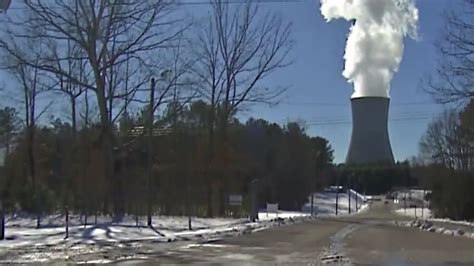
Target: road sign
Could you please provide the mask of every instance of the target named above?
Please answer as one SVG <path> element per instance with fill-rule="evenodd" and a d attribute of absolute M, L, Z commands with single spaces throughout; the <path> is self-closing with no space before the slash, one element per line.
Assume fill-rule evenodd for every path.
<path fill-rule="evenodd" d="M 278 203 L 267 203 L 267 212 L 270 213 L 277 213 L 278 211 Z"/>
<path fill-rule="evenodd" d="M 242 206 L 242 202 L 243 198 L 242 195 L 237 195 L 237 194 L 235 195 L 229 195 L 229 205 L 232 206 Z"/>

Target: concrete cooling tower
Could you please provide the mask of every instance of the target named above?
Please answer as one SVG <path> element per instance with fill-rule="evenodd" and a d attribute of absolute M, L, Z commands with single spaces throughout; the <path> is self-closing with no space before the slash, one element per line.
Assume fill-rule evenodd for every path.
<path fill-rule="evenodd" d="M 388 133 L 388 124 L 389 98 L 379 97 L 361 97 L 351 99 L 352 113 L 352 120 L 353 124 L 351 140 L 346 160 L 346 164 L 394 164 L 394 159 Z"/>

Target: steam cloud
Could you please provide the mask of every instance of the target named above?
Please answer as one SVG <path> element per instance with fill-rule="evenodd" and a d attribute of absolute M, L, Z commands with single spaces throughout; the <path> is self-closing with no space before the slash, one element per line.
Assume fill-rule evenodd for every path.
<path fill-rule="evenodd" d="M 412 0 L 321 0 L 321 13 L 327 21 L 343 18 L 354 22 L 347 40 L 344 58 L 345 64 L 343 75 L 349 82 L 354 84 L 354 91 L 352 98 L 368 96 L 389 97 L 390 83 L 402 59 L 404 47 L 404 39 L 407 35 L 416 40 L 417 36 L 418 11 Z"/>

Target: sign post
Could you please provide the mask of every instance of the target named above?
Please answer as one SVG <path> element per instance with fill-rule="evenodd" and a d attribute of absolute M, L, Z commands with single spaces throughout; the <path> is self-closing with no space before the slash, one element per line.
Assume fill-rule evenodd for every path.
<path fill-rule="evenodd" d="M 233 210 L 232 215 L 235 219 L 236 218 L 241 214 L 241 208 L 243 199 L 242 195 L 236 194 L 232 195 L 229 195 L 229 206 L 231 206 L 234 211 Z"/>
<path fill-rule="evenodd" d="M 235 195 L 229 195 L 229 205 L 232 206 L 242 206 L 242 195 L 237 195 L 237 194 Z"/>

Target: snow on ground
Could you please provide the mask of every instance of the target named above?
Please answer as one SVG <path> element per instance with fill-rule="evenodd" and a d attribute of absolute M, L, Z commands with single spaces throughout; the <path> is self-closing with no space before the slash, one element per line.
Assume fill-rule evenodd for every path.
<path fill-rule="evenodd" d="M 188 217 L 182 216 L 153 216 L 153 226 L 158 229 L 160 228 L 164 228 L 172 230 L 185 230 L 188 226 Z M 239 221 L 239 220 L 228 218 L 197 218 L 193 217 L 192 221 L 193 223 L 193 227 L 200 228 L 204 228 L 225 225 Z M 137 226 L 137 221 L 136 216 L 127 215 L 122 217 L 102 216 L 97 216 L 97 224 L 112 224 L 131 226 Z M 30 215 L 16 214 L 15 215 L 6 217 L 6 222 L 7 226 L 22 227 L 29 227 L 34 228 L 36 225 L 36 219 Z M 65 223 L 64 217 L 61 213 L 60 215 L 51 215 L 40 218 L 42 227 L 54 227 L 63 226 Z M 70 215 L 69 225 L 75 225 L 79 226 L 84 224 L 85 218 L 83 215 Z M 138 217 L 138 226 L 146 226 L 146 217 Z M 95 216 L 87 216 L 87 224 L 95 224 Z M 242 218 L 240 221 L 244 221 Z"/>
<path fill-rule="evenodd" d="M 267 221 L 278 218 L 282 218 L 285 219 L 289 218 L 306 217 L 311 215 L 308 213 L 299 212 L 289 211 L 280 211 L 277 213 L 269 213 L 265 211 L 260 211 L 258 217 L 260 221 Z"/>
<path fill-rule="evenodd" d="M 470 230 L 466 230 L 462 228 L 446 228 L 446 223 L 444 226 L 441 224 L 436 224 L 432 221 L 428 219 L 429 220 L 423 220 L 417 219 L 412 221 L 395 221 L 395 225 L 406 227 L 418 228 L 420 230 L 437 233 L 443 234 L 451 236 L 465 237 L 467 238 L 474 239 L 474 231 Z"/>
<path fill-rule="evenodd" d="M 464 221 L 457 221 L 446 218 L 433 218 L 429 220 L 435 222 L 441 222 L 453 224 L 457 225 L 461 225 L 474 227 L 474 222 Z"/>
<path fill-rule="evenodd" d="M 336 209 L 336 198 L 337 196 L 338 208 L 338 214 L 349 214 L 349 197 L 347 192 L 339 193 L 328 191 L 322 192 L 314 193 L 314 202 L 313 207 L 314 213 L 318 216 L 335 215 Z M 356 210 L 360 211 L 366 208 L 368 205 L 364 203 L 365 197 L 353 190 L 350 190 L 350 197 L 351 213 L 356 213 Z M 310 212 L 311 208 L 311 200 L 309 196 L 308 202 L 303 207 L 303 212 Z M 356 207 L 356 200 L 357 202 L 357 210 Z"/>
<path fill-rule="evenodd" d="M 146 227 L 146 217 L 139 217 L 138 224 L 135 216 L 124 216 L 119 219 L 108 216 L 97 216 L 97 225 L 93 216 L 88 218 L 88 225 L 83 225 L 84 217 L 77 215 L 70 215 L 69 238 L 65 241 L 64 215 L 52 215 L 41 218 L 41 228 L 35 229 L 36 221 L 33 217 L 26 215 L 16 215 L 6 217 L 6 241 L 0 241 L 0 249 L 25 246 L 48 245 L 95 244 L 132 242 L 136 241 L 145 241 L 167 242 L 181 239 L 185 240 L 216 237 L 222 234 L 258 230 L 262 230 L 273 225 L 274 219 L 278 217 L 284 219 L 308 216 L 307 213 L 279 211 L 278 214 L 262 212 L 259 213 L 259 221 L 254 223 L 250 222 L 246 219 L 218 218 L 192 218 L 192 230 L 188 230 L 188 217 L 158 216 L 153 217 L 153 228 Z"/>
<path fill-rule="evenodd" d="M 423 208 L 423 214 L 421 208 L 406 208 L 406 211 L 404 208 L 400 208 L 395 211 L 395 212 L 400 215 L 423 219 L 433 222 L 446 223 L 454 225 L 469 226 L 474 228 L 474 222 L 464 221 L 460 221 L 452 220 L 448 218 L 434 218 L 434 217 L 431 210 L 427 208 Z"/>
<path fill-rule="evenodd" d="M 0 241 L 0 248 L 28 245 L 35 245 L 39 244 L 52 245 L 68 242 L 78 243 L 115 242 L 147 240 L 153 240 L 166 242 L 174 239 L 187 231 L 196 235 L 209 233 L 236 225 L 245 223 L 245 219 L 207 218 L 192 218 L 192 225 L 194 230 L 188 231 L 188 217 L 157 216 L 153 217 L 153 229 L 145 226 L 146 219 L 142 216 L 138 221 L 138 225 L 134 216 L 125 216 L 119 219 L 115 219 L 107 216 L 99 216 L 96 225 L 94 217 L 89 217 L 87 226 L 83 226 L 83 217 L 72 215 L 70 220 L 69 235 L 69 240 L 64 240 L 64 217 L 60 215 L 53 215 L 42 218 L 42 228 L 36 229 L 36 220 L 25 215 L 7 216 L 6 223 L 6 241 Z"/>
<path fill-rule="evenodd" d="M 423 211 L 423 217 L 422 215 L 421 208 L 406 208 L 406 210 L 403 208 L 398 208 L 395 212 L 400 215 L 415 218 L 411 221 L 401 221 L 395 222 L 395 224 L 401 226 L 417 228 L 421 230 L 426 231 L 444 234 L 452 236 L 466 237 L 469 238 L 474 239 L 474 223 L 466 221 L 455 221 L 450 219 L 444 218 L 433 218 L 432 212 L 427 207 Z"/>
<path fill-rule="evenodd" d="M 422 211 L 422 208 L 400 208 L 402 209 L 397 209 L 395 212 L 400 215 L 408 216 L 410 217 L 427 219 L 433 217 L 430 209 L 426 208 L 425 207 Z"/>
<path fill-rule="evenodd" d="M 70 215 L 69 238 L 64 240 L 64 215 L 52 215 L 41 217 L 41 229 L 36 229 L 36 220 L 33 216 L 20 214 L 6 216 L 6 240 L 0 242 L 0 255 L 4 258 L 9 258 L 9 254 L 21 254 L 15 262 L 46 262 L 58 256 L 69 257 L 85 253 L 93 253 L 100 249 L 108 248 L 113 249 L 122 245 L 142 245 L 146 243 L 168 242 L 178 240 L 192 240 L 200 242 L 230 236 L 255 232 L 277 225 L 286 224 L 308 219 L 310 207 L 308 202 L 301 212 L 279 210 L 278 213 L 268 213 L 264 210 L 259 212 L 259 220 L 255 222 L 250 222 L 246 219 L 218 218 L 202 218 L 192 217 L 192 230 L 188 230 L 188 217 L 154 216 L 152 228 L 146 226 L 146 217 L 125 216 L 121 217 L 101 216 L 96 217 L 92 216 L 87 217 L 87 225 L 84 226 L 85 217 L 80 215 Z M 325 192 L 315 194 L 315 206 L 316 216 L 335 215 L 335 193 Z M 348 214 L 348 193 L 339 193 L 339 206 L 340 214 Z M 355 202 L 357 197 L 359 210 L 364 208 L 362 195 L 351 190 L 351 209 L 354 214 L 356 209 Z"/>

